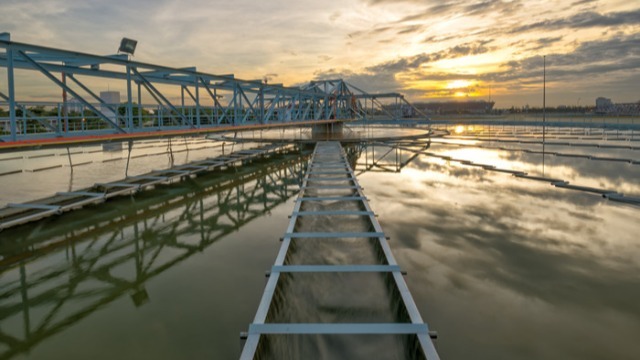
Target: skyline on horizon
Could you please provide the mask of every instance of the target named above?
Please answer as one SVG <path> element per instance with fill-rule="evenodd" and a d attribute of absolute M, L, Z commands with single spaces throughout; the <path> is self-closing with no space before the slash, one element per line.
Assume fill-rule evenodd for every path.
<path fill-rule="evenodd" d="M 401 92 L 411 101 L 472 100 L 494 100 L 498 108 L 542 105 L 542 58 L 547 57 L 547 105 L 591 106 L 600 95 L 616 102 L 638 102 L 640 94 L 640 2 L 585 0 L 544 2 L 531 0 L 495 1 L 349 0 L 318 3 L 307 0 L 292 2 L 278 0 L 267 3 L 245 0 L 232 3 L 192 0 L 187 3 L 168 0 L 127 3 L 121 0 L 104 3 L 97 1 L 34 0 L 27 3 L 11 0 L 2 5 L 5 16 L 0 32 L 10 32 L 13 41 L 103 55 L 114 54 L 122 36 L 139 40 L 134 60 L 175 67 L 196 66 L 199 71 L 217 74 L 233 74 L 242 79 L 266 79 L 270 82 L 294 86 L 313 80 L 339 77 L 368 92 Z M 45 88 L 38 79 L 29 84 L 19 83 L 23 93 Z M 104 88 L 118 88 L 118 84 L 105 81 Z M 3 71 L 0 86 L 6 88 L 6 75 Z M 58 95 L 51 90 L 41 97 Z"/>

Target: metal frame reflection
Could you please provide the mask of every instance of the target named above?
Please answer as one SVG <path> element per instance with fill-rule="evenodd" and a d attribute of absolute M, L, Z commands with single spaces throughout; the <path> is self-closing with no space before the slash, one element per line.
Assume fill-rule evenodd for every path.
<path fill-rule="evenodd" d="M 4 243 L 0 250 L 3 257 L 0 263 L 4 273 L 16 270 L 18 279 L 0 287 L 0 322 L 21 315 L 24 333 L 20 336 L 6 328 L 0 330 L 0 346 L 5 349 L 0 358 L 8 359 L 29 349 L 124 295 L 129 293 L 135 305 L 139 307 L 150 300 L 144 286 L 146 281 L 205 249 L 216 241 L 285 202 L 300 191 L 297 187 L 304 175 L 306 156 L 297 154 L 273 158 L 256 166 L 246 165 L 229 170 L 229 177 L 199 178 L 180 188 L 168 187 L 153 191 L 148 199 L 137 199 L 133 206 L 128 200 L 113 205 L 113 211 L 86 216 L 76 224 L 71 224 L 73 230 L 65 233 L 48 231 L 41 225 L 22 237 L 13 237 L 14 250 Z M 135 266 L 135 278 L 129 279 L 117 276 L 115 269 L 130 265 Z M 38 264 L 40 257 L 57 253 L 61 255 L 54 265 Z M 73 303 L 73 308 L 66 309 L 65 304 Z M 35 321 L 33 313 L 41 314 Z M 30 264 L 35 270 L 30 275 Z"/>
<path fill-rule="evenodd" d="M 352 164 L 357 176 L 365 172 L 385 172 L 398 173 L 416 158 L 421 155 L 415 151 L 422 151 L 428 149 L 431 144 L 431 139 L 424 141 L 416 140 L 408 142 L 378 142 L 367 144 L 361 144 L 355 147 L 357 155 L 358 161 Z M 345 147 L 345 151 L 351 156 L 349 148 Z M 406 147 L 412 147 L 411 151 L 407 150 Z M 376 148 L 381 150 L 376 153 Z M 365 156 L 361 156 L 363 152 Z"/>

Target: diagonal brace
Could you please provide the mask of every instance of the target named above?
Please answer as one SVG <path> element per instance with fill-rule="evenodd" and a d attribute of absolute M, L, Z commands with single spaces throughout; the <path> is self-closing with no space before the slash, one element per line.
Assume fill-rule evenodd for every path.
<path fill-rule="evenodd" d="M 103 120 L 109 123 L 117 130 L 122 133 L 126 133 L 126 131 L 116 123 L 110 119 L 104 114 L 94 106 L 81 97 L 77 92 L 70 88 L 61 81 L 54 76 L 48 71 L 40 64 L 34 60 L 29 57 L 24 51 L 18 51 L 23 58 L 37 69 L 53 82 L 65 90 L 81 102 L 92 111 L 96 114 Z"/>

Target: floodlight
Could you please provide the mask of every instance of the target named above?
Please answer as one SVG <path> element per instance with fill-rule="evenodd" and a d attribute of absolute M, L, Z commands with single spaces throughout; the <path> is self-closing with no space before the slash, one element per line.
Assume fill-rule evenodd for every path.
<path fill-rule="evenodd" d="M 137 41 L 132 39 L 126 38 L 122 38 L 120 46 L 118 52 L 126 53 L 131 55 L 133 56 L 137 43 Z"/>

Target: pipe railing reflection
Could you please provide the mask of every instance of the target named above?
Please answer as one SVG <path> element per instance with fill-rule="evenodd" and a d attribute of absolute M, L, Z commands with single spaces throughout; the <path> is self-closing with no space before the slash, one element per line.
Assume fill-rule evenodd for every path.
<path fill-rule="evenodd" d="M 0 358 L 8 359 L 27 351 L 40 342 L 60 332 L 127 293 L 136 307 L 141 306 L 150 300 L 144 283 L 197 253 L 201 252 L 213 243 L 288 200 L 299 191 L 297 186 L 303 177 L 307 157 L 296 152 L 267 160 L 259 164 L 241 166 L 230 170 L 227 177 L 203 177 L 181 187 L 169 187 L 152 191 L 148 197 L 137 197 L 135 203 L 125 200 L 109 206 L 111 211 L 101 211 L 90 216 L 79 214 L 80 220 L 69 223 L 67 229 L 49 230 L 39 227 L 27 232 L 11 231 L 11 244 L 3 242 L 1 250 L 0 275 L 17 280 L 0 285 L 0 321 L 10 326 L 3 326 L 0 332 Z M 131 264 L 135 270 L 130 278 L 117 276 L 113 270 Z M 12 322 L 22 323 L 23 334 L 12 331 L 20 327 Z"/>
<path fill-rule="evenodd" d="M 438 158 L 451 162 L 456 162 L 466 166 L 471 166 L 481 168 L 486 171 L 498 172 L 512 175 L 518 178 L 546 182 L 553 186 L 558 188 L 574 190 L 594 194 L 613 201 L 629 204 L 636 206 L 640 205 L 640 197 L 624 195 L 617 190 L 602 188 L 602 184 L 598 187 L 570 184 L 570 182 L 559 178 L 548 177 L 543 173 L 541 177 L 524 171 L 505 168 L 482 162 L 477 162 L 462 158 L 459 158 L 447 155 L 419 150 L 406 146 L 402 146 L 403 149 L 421 155 Z M 611 161 L 619 161 L 620 159 L 612 158 L 597 158 L 593 157 L 592 159 Z M 542 150 L 542 157 L 550 154 Z M 626 159 L 622 159 L 626 162 L 636 163 Z M 418 143 L 413 144 L 418 145 Z"/>
<path fill-rule="evenodd" d="M 417 140 L 394 142 L 376 142 L 361 144 L 357 146 L 358 160 L 352 167 L 356 170 L 356 176 L 366 172 L 388 172 L 395 173 L 399 172 L 421 154 L 415 151 L 422 151 L 428 149 L 431 145 L 431 139 Z M 409 151 L 405 147 L 409 147 L 413 150 Z"/>

